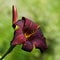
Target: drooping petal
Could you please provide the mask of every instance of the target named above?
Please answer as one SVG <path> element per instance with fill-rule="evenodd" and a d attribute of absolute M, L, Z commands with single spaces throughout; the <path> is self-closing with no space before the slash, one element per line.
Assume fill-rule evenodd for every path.
<path fill-rule="evenodd" d="M 39 32 L 39 29 L 36 33 L 31 36 L 28 40 L 32 43 L 33 43 L 33 46 L 39 49 L 40 49 L 41 52 L 43 52 L 47 49 L 46 40 L 41 31 L 41 29 Z"/>
<path fill-rule="evenodd" d="M 36 48 L 40 49 L 40 50 L 42 54 L 45 50 L 46 52 L 47 46 L 44 42 L 37 39 L 36 38 L 34 42 L 33 40 L 33 44 Z"/>
<path fill-rule="evenodd" d="M 26 51 L 31 52 L 33 48 L 33 44 L 29 41 L 27 41 L 23 44 L 22 49 Z"/>

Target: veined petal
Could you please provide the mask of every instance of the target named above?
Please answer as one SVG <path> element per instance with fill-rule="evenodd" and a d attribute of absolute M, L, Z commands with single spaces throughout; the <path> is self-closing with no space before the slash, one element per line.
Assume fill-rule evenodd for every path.
<path fill-rule="evenodd" d="M 24 20 L 24 28 L 23 29 L 24 33 L 30 34 L 38 30 L 39 27 L 40 26 L 29 19 L 24 17 L 22 17 L 22 20 Z"/>
<path fill-rule="evenodd" d="M 23 44 L 26 40 L 24 35 L 22 34 L 21 34 L 16 37 L 14 37 L 13 42 L 12 40 L 11 45 L 16 45 Z"/>
<path fill-rule="evenodd" d="M 21 28 L 17 30 L 14 32 L 14 37 L 11 43 L 13 45 L 23 44 L 26 40 L 26 38 L 24 34 L 23 33 L 22 29 Z"/>
<path fill-rule="evenodd" d="M 28 37 L 28 42 L 29 40 L 32 44 L 33 42 L 33 46 L 41 50 L 41 52 L 43 52 L 47 49 L 46 40 L 41 31 L 41 29 L 39 32 L 39 30 L 29 38 Z"/>
<path fill-rule="evenodd" d="M 33 44 L 29 41 L 27 41 L 23 44 L 22 49 L 26 51 L 31 52 L 33 48 Z"/>

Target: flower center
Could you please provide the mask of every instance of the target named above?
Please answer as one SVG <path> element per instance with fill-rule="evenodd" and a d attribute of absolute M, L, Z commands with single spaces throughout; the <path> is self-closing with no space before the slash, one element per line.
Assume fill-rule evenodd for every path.
<path fill-rule="evenodd" d="M 28 38 L 32 36 L 35 32 L 30 33 L 32 34 L 24 33 L 24 34 L 26 38 Z"/>

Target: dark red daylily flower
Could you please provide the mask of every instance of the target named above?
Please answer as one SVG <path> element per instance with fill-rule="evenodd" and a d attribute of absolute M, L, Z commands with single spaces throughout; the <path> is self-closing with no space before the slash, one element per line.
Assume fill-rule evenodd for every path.
<path fill-rule="evenodd" d="M 14 23 L 14 26 L 13 25 L 14 29 L 16 29 L 14 34 L 14 37 L 13 40 L 12 40 L 11 45 L 18 45 L 18 44 L 22 44 L 22 49 L 26 51 L 32 51 L 33 48 L 35 47 L 41 50 L 41 52 L 45 51 L 46 48 L 47 48 L 46 41 L 45 37 L 43 36 L 41 29 L 39 29 L 39 25 L 36 24 L 37 24 L 28 19 L 28 18 L 22 17 L 22 19 L 17 21 L 16 23 Z M 14 26 L 15 26 L 15 27 Z M 17 28 L 17 29 L 16 28 Z"/>
<path fill-rule="evenodd" d="M 17 20 L 16 17 L 17 19 L 17 12 L 14 10 L 16 10 L 15 6 L 13 9 L 14 11 L 13 24 L 13 28 L 15 29 L 14 36 L 13 41 L 12 39 L 11 45 L 16 45 L 20 44 L 18 45 L 22 44 L 22 49 L 26 51 L 32 51 L 32 50 L 34 47 L 40 49 L 41 51 L 42 52 L 43 52 L 47 49 L 46 40 L 42 33 L 41 29 L 39 29 L 39 25 L 31 21 L 30 19 L 24 17 L 23 16 L 21 20 Z M 14 18 L 15 16 L 15 20 Z"/>
<path fill-rule="evenodd" d="M 21 18 L 23 19 L 18 20 L 17 17 L 18 17 L 17 14 L 18 16 L 17 12 L 16 7 L 13 6 L 13 13 L 12 11 L 13 15 L 13 20 L 12 20 L 14 31 L 14 36 L 12 41 L 11 42 L 11 46 L 8 51 L 0 60 L 1 60 L 10 52 L 11 52 L 12 49 L 17 45 L 23 44 L 22 45 L 22 49 L 29 52 L 32 51 L 32 50 L 34 47 L 40 49 L 41 52 L 43 52 L 47 49 L 46 40 L 42 33 L 42 32 L 38 24 L 35 23 L 29 19 L 24 17 Z"/>

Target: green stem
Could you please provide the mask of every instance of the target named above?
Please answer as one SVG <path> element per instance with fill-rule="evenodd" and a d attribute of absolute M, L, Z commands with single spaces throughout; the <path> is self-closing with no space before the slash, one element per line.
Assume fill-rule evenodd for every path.
<path fill-rule="evenodd" d="M 4 60 L 2 59 L 9 54 L 13 49 L 15 46 L 10 46 L 10 47 L 6 53 L 4 54 L 0 60 Z"/>

